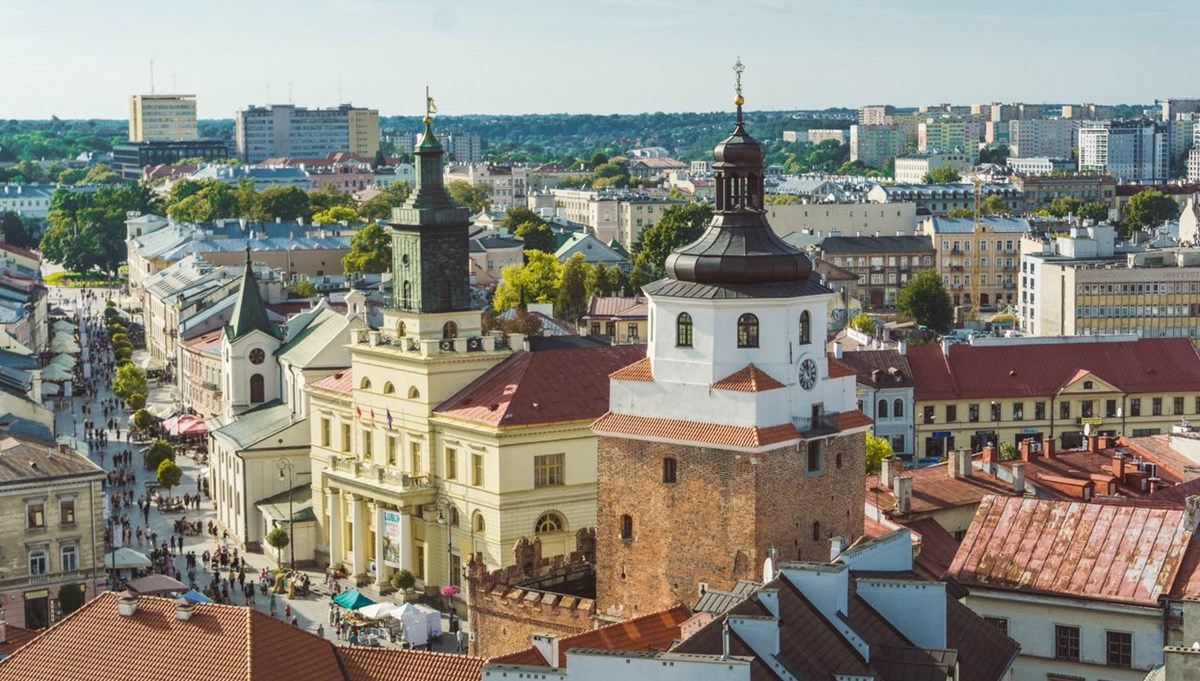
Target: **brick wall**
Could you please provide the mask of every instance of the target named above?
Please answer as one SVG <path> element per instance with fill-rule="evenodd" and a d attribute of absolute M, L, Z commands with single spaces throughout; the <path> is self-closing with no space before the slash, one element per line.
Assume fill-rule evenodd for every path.
<path fill-rule="evenodd" d="M 676 603 L 695 604 L 701 582 L 718 589 L 731 589 L 738 579 L 760 579 L 762 566 L 770 548 L 777 548 L 781 559 L 828 559 L 830 536 L 845 535 L 852 540 L 863 532 L 865 456 L 863 435 L 853 434 L 826 440 L 824 470 L 820 475 L 808 476 L 805 449 L 793 445 L 754 455 L 719 449 L 604 437 L 598 443 L 597 603 L 600 615 L 627 618 L 671 607 Z M 663 458 L 670 456 L 677 460 L 677 483 L 663 483 Z M 633 540 L 620 538 L 621 516 L 628 514 L 633 518 Z M 819 539 L 813 541 L 813 522 L 820 522 Z"/>

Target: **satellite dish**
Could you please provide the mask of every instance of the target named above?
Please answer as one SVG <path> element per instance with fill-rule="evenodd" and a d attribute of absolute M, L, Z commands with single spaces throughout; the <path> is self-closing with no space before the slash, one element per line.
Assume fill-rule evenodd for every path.
<path fill-rule="evenodd" d="M 1085 424 L 1084 427 L 1084 435 L 1086 436 L 1090 436 L 1092 427 L 1091 424 Z"/>
<path fill-rule="evenodd" d="M 763 576 L 762 580 L 764 584 L 770 582 L 774 577 L 775 572 L 774 567 L 774 563 L 773 558 L 769 557 L 765 559 L 763 567 Z"/>

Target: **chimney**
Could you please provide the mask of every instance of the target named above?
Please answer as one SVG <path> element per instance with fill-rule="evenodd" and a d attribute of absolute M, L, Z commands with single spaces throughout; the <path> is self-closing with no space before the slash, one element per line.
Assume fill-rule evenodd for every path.
<path fill-rule="evenodd" d="M 1043 448 L 1044 458 L 1051 459 L 1055 458 L 1056 450 L 1056 438 L 1046 438 L 1043 442 Z"/>
<path fill-rule="evenodd" d="M 848 542 L 846 538 L 842 536 L 835 536 L 830 539 L 831 544 L 830 557 L 830 562 L 836 560 L 845 549 L 848 544 Z"/>
<path fill-rule="evenodd" d="M 1118 481 L 1122 485 L 1125 481 L 1125 464 L 1126 464 L 1124 455 L 1119 451 L 1113 454 L 1111 465 L 1111 471 L 1113 475 Z"/>
<path fill-rule="evenodd" d="M 950 346 L 951 344 L 949 340 L 944 339 L 941 341 L 941 345 L 942 351 L 944 356 L 948 357 L 950 353 Z"/>
<path fill-rule="evenodd" d="M 1149 493 L 1153 494 L 1159 491 L 1162 487 L 1162 479 L 1157 477 L 1150 477 L 1148 480 Z"/>
<path fill-rule="evenodd" d="M 1095 454 L 1099 452 L 1099 436 L 1095 434 L 1087 435 L 1087 448 L 1090 453 Z"/>
<path fill-rule="evenodd" d="M 990 472 L 994 472 L 996 463 L 998 462 L 997 450 L 994 444 L 987 444 L 982 449 L 982 461 L 985 469 Z"/>
<path fill-rule="evenodd" d="M 1013 462 L 1010 466 L 1012 477 L 1012 487 L 1014 494 L 1023 496 L 1025 493 L 1025 471 L 1026 463 L 1022 462 Z"/>
<path fill-rule="evenodd" d="M 836 341 L 833 343 L 834 355 L 835 359 L 841 360 L 843 357 L 843 349 L 841 341 Z"/>
<path fill-rule="evenodd" d="M 722 623 L 722 649 L 721 660 L 727 660 L 730 658 L 730 628 L 728 618 L 727 616 Z"/>
<path fill-rule="evenodd" d="M 176 619 L 182 621 L 190 620 L 194 613 L 195 609 L 195 604 L 183 598 L 175 599 L 175 611 Z"/>
<path fill-rule="evenodd" d="M 125 591 L 117 596 L 117 611 L 120 616 L 129 617 L 133 616 L 137 612 L 138 606 L 138 596 L 129 591 Z"/>
<path fill-rule="evenodd" d="M 1031 461 L 1032 444 L 1031 439 L 1027 438 L 1022 440 L 1019 447 L 1020 459 L 1025 462 Z"/>
<path fill-rule="evenodd" d="M 957 449 L 950 452 L 949 457 L 948 473 L 951 478 L 956 479 L 971 477 L 971 454 L 965 450 Z"/>
<path fill-rule="evenodd" d="M 1200 496 L 1194 495 L 1188 497 L 1185 501 L 1185 525 L 1189 531 L 1195 531 L 1200 523 Z"/>
<path fill-rule="evenodd" d="M 905 515 L 911 513 L 912 497 L 912 488 L 913 480 L 911 476 L 904 475 L 896 478 L 894 482 L 895 510 L 898 514 Z M 1200 497 L 1198 497 L 1198 502 L 1200 502 Z"/>
<path fill-rule="evenodd" d="M 899 457 L 894 455 L 885 458 L 881 463 L 880 484 L 887 489 L 892 489 L 895 480 L 904 470 L 903 460 Z"/>
<path fill-rule="evenodd" d="M 906 355 L 907 347 L 907 341 L 902 340 L 897 343 L 897 350 L 898 354 L 902 356 Z"/>
<path fill-rule="evenodd" d="M 559 638 L 557 634 L 541 633 L 536 633 L 531 636 L 532 644 L 547 662 L 551 669 L 556 669 L 559 667 Z"/>

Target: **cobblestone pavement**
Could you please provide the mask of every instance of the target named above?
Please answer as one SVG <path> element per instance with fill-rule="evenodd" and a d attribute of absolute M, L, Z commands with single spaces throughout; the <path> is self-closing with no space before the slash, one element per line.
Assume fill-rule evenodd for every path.
<path fill-rule="evenodd" d="M 329 622 L 330 589 L 326 586 L 324 572 L 307 571 L 311 586 L 309 596 L 288 599 L 283 593 L 276 596 L 276 615 L 282 618 L 285 605 L 289 606 L 300 627 L 315 633 L 323 625 L 325 638 L 342 644 Z M 160 544 L 172 536 L 175 519 L 186 516 L 189 521 L 199 520 L 205 525 L 216 517 L 214 502 L 206 497 L 199 510 L 193 509 L 182 512 L 164 513 L 151 506 L 148 529 L 142 525 L 142 515 L 135 504 L 122 512 L 128 515 L 134 530 L 139 526 L 157 533 Z M 104 451 L 91 451 L 90 458 L 107 470 L 114 470 L 112 455 L 127 450 L 133 452 L 132 471 L 137 477 L 136 492 L 144 491 L 144 482 L 154 474 L 143 469 L 139 449 L 149 443 L 125 441 L 128 414 L 122 410 L 117 417 L 121 422 L 121 441 L 110 439 Z M 76 396 L 60 407 L 56 414 L 57 434 L 72 434 L 81 440 L 84 436 L 84 398 Z M 198 562 L 204 551 L 214 552 L 223 542 L 219 537 L 214 541 L 205 531 L 199 535 L 183 537 L 183 549 L 174 557 L 174 566 L 186 575 L 187 571 L 183 554 L 195 552 Z M 180 455 L 176 461 L 184 473 L 181 484 L 171 492 L 175 496 L 197 493 L 203 466 L 191 458 Z M 274 561 L 260 553 L 241 553 L 247 565 L 246 580 L 257 582 L 260 569 L 277 567 Z M 51 304 L 71 308 L 80 300 L 78 290 L 51 287 Z M 432 649 L 443 652 L 457 652 L 457 642 L 449 632 L 448 622 L 443 615 L 443 636 L 432 643 Z M 102 400 L 113 397 L 110 386 L 105 381 L 95 381 L 97 393 L 92 400 L 94 421 L 102 421 L 99 404 Z M 100 315 L 104 309 L 103 291 L 96 300 L 84 304 L 85 315 Z M 207 588 L 212 580 L 212 573 L 198 566 L 196 579 L 199 589 Z M 269 597 L 257 592 L 251 606 L 265 613 L 269 612 Z M 230 591 L 233 604 L 247 605 L 240 591 L 236 587 Z M 140 548 L 135 537 L 131 547 L 149 553 L 148 541 Z M 368 592 L 372 599 L 397 603 L 401 602 L 387 597 L 380 598 Z M 105 509 L 109 508 L 110 492 L 105 493 Z M 342 588 L 353 586 L 343 579 Z"/>

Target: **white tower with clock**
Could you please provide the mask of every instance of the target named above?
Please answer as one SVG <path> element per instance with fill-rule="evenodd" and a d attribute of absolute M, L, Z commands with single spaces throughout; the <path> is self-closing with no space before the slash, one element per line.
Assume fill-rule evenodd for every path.
<path fill-rule="evenodd" d="M 854 372 L 826 355 L 826 306 L 833 292 L 817 281 L 808 256 L 784 242 L 770 229 L 764 209 L 764 150 L 743 128 L 739 65 L 738 111 L 733 133 L 714 148 L 716 199 L 712 222 L 698 240 L 673 252 L 665 262 L 666 277 L 642 288 L 649 300 L 648 357 L 611 375 L 609 412 L 592 424 L 598 439 L 596 596 L 601 612 L 610 617 L 632 617 L 694 599 L 703 585 L 728 590 L 740 579 L 758 579 L 765 558 L 827 560 L 831 541 L 850 541 L 862 535 L 865 467 L 864 435 L 871 421 L 857 410 Z"/>
<path fill-rule="evenodd" d="M 271 322 L 252 269 L 249 246 L 247 247 L 245 271 L 230 323 L 225 327 L 221 343 L 224 416 L 225 423 L 229 423 L 236 415 L 281 397 L 280 374 L 276 352 L 281 345 L 282 335 L 278 326 Z"/>

